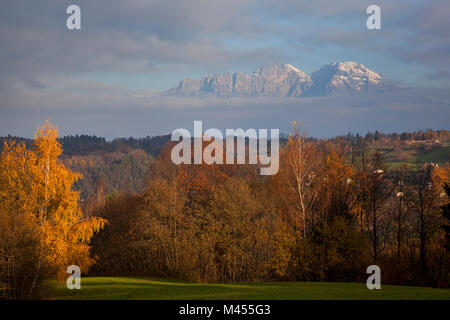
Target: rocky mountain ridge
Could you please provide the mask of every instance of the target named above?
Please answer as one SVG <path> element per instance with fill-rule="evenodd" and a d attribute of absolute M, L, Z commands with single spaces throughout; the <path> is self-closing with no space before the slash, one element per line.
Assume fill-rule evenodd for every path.
<path fill-rule="evenodd" d="M 256 67 L 250 75 L 242 72 L 217 74 L 205 76 L 198 80 L 187 78 L 181 81 L 178 86 L 164 92 L 164 96 L 201 97 L 213 97 L 224 98 L 243 97 L 247 98 L 268 97 L 296 97 L 319 96 L 334 94 L 357 94 L 380 93 L 390 90 L 401 88 L 402 86 L 386 80 L 378 73 L 354 61 L 336 62 L 326 65 L 315 71 L 310 76 L 299 69 L 289 64 L 271 63 Z"/>

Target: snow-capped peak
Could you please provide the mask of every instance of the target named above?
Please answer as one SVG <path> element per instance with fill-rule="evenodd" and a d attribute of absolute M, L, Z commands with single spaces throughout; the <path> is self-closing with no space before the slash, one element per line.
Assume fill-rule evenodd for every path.
<path fill-rule="evenodd" d="M 232 97 L 258 97 L 263 96 L 280 97 L 318 96 L 336 93 L 378 93 L 400 88 L 396 83 L 391 85 L 380 74 L 355 61 L 346 61 L 344 62 L 335 62 L 328 64 L 313 72 L 311 77 L 299 69 L 290 64 L 270 63 L 259 65 L 254 69 L 252 74 L 246 74 L 241 72 L 220 74 L 204 77 L 200 80 L 193 80 L 187 79 L 181 82 L 178 86 L 167 91 L 167 95 L 195 96 L 213 96 L 225 98 Z"/>
<path fill-rule="evenodd" d="M 380 74 L 369 69 L 363 65 L 354 61 L 348 61 L 344 62 L 334 62 L 324 66 L 312 73 L 312 79 L 314 83 L 312 90 L 314 94 L 322 95 L 324 94 L 344 92 L 350 93 L 359 92 L 379 92 L 383 90 L 382 76 Z"/>

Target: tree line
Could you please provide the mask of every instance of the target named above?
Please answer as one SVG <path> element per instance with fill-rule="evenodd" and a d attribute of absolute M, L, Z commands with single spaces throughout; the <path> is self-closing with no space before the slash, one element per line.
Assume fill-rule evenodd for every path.
<path fill-rule="evenodd" d="M 93 213 L 109 221 L 108 225 L 93 237 L 92 251 L 99 258 L 90 273 L 98 275 L 122 275 L 159 276 L 202 282 L 222 282 L 280 280 L 325 281 L 362 281 L 366 279 L 366 268 L 371 264 L 380 265 L 385 283 L 440 286 L 449 286 L 449 255 L 443 226 L 447 223 L 440 207 L 449 202 L 443 186 L 449 181 L 450 172 L 449 165 L 425 164 L 417 170 L 404 165 L 393 169 L 388 167 L 380 153 L 365 153 L 363 146 L 351 156 L 330 141 L 308 139 L 296 129 L 280 152 L 280 172 L 272 177 L 261 177 L 253 165 L 173 165 L 170 159 L 170 151 L 173 144 L 169 142 L 149 169 L 146 188 L 139 194 L 118 194 L 102 197 Z"/>

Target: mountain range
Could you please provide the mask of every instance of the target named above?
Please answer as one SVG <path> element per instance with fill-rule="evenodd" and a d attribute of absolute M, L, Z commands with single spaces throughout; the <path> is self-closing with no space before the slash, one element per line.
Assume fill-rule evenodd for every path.
<path fill-rule="evenodd" d="M 358 94 L 379 93 L 404 88 L 404 86 L 396 82 L 384 79 L 381 74 L 369 69 L 362 64 L 352 61 L 330 63 L 313 72 L 310 76 L 299 69 L 289 64 L 271 63 L 256 67 L 250 75 L 242 72 L 217 74 L 205 76 L 198 80 L 187 78 L 183 80 L 175 87 L 164 92 L 164 96 L 197 97 L 213 97 L 224 98 L 243 97 L 247 98 L 268 97 L 300 97 L 323 96 L 333 94 Z"/>

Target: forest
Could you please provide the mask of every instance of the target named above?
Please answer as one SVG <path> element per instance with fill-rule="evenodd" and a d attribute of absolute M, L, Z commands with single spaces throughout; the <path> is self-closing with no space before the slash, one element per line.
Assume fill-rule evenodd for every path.
<path fill-rule="evenodd" d="M 80 265 L 83 275 L 164 277 L 195 282 L 286 281 L 328 281 L 365 282 L 367 265 L 375 264 L 381 267 L 383 283 L 441 287 L 448 288 L 450 267 L 449 204 L 450 167 L 446 139 L 450 138 L 447 130 L 396 134 L 369 133 L 365 136 L 351 134 L 330 139 L 311 139 L 294 126 L 291 134 L 284 139 L 280 151 L 280 170 L 275 176 L 261 176 L 256 165 L 174 165 L 169 155 L 174 143 L 163 137 L 107 141 L 102 138 L 85 136 L 57 138 L 57 128 L 47 122 L 37 132 L 33 141 L 6 137 L 0 159 L 0 296 L 10 299 L 26 299 L 49 296 L 49 279 L 64 280 L 67 265 Z M 437 162 L 424 161 L 429 154 L 438 150 Z"/>

